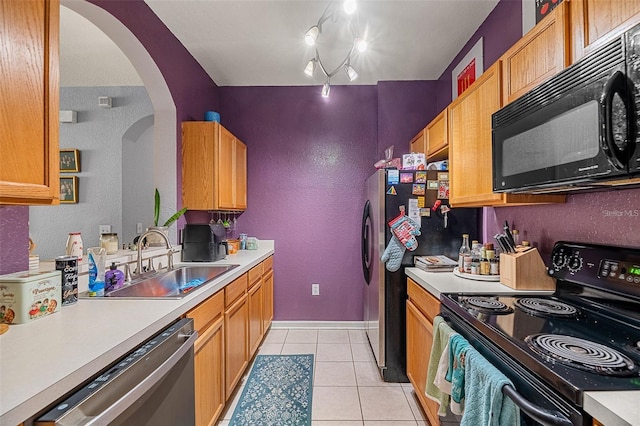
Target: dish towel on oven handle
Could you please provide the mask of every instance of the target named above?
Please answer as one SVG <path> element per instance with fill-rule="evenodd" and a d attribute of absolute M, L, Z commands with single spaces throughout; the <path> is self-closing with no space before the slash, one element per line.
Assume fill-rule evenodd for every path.
<path fill-rule="evenodd" d="M 460 426 L 511 426 L 520 424 L 520 416 L 519 409 L 511 399 L 503 395 L 502 387 L 507 384 L 513 386 L 512 382 L 502 373 L 485 359 L 475 348 L 470 347 L 466 350 L 465 359 L 465 407 Z"/>
<path fill-rule="evenodd" d="M 462 415 L 465 409 L 466 373 L 465 375 L 466 361 L 466 353 L 472 347 L 465 338 L 458 334 L 451 336 L 449 343 L 450 344 L 449 353 L 449 367 L 446 376 L 446 380 L 451 383 L 451 412 L 458 415 Z"/>
<path fill-rule="evenodd" d="M 438 416 L 445 416 L 449 405 L 451 390 L 451 384 L 445 380 L 449 357 L 449 341 L 452 335 L 457 333 L 446 323 L 440 315 L 434 317 L 433 326 L 433 339 L 428 368 L 425 390 L 426 396 L 438 403 L 439 407 Z"/>

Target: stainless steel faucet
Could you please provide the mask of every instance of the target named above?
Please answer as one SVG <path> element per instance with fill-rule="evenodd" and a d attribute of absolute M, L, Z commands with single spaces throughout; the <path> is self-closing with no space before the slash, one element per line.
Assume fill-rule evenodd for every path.
<path fill-rule="evenodd" d="M 168 250 L 167 254 L 168 258 L 168 270 L 173 269 L 173 257 L 174 251 L 170 242 L 168 238 L 165 234 L 160 231 L 154 229 L 150 229 L 143 233 L 138 240 L 137 253 L 137 259 L 136 272 L 138 276 L 142 274 L 142 249 L 144 240 L 147 235 L 154 233 L 159 235 L 165 240 L 166 246 Z"/>

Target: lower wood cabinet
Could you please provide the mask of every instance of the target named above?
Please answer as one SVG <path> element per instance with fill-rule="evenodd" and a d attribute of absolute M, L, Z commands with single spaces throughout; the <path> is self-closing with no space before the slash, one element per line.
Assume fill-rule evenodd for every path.
<path fill-rule="evenodd" d="M 427 397 L 425 393 L 428 366 L 433 339 L 433 319 L 440 311 L 440 301 L 433 296 L 412 280 L 408 278 L 407 283 L 408 299 L 406 303 L 406 331 L 407 375 L 412 385 L 420 403 L 428 418 L 430 424 L 438 425 L 440 421 L 438 415 L 438 404 Z"/>
<path fill-rule="evenodd" d="M 259 278 L 248 291 L 249 329 L 248 335 L 249 341 L 249 357 L 251 358 L 256 352 L 262 340 L 263 334 L 263 288 L 262 275 Z"/>
<path fill-rule="evenodd" d="M 225 357 L 226 361 L 225 376 L 225 396 L 227 400 L 230 398 L 236 385 L 240 380 L 248 364 L 249 359 L 248 340 L 248 298 L 245 292 L 238 300 L 225 310 L 224 318 L 225 338 Z"/>
<path fill-rule="evenodd" d="M 195 360 L 194 364 L 195 376 L 195 393 L 196 425 L 214 425 L 224 409 L 226 400 L 224 382 L 224 320 L 222 316 L 217 320 L 197 339 L 195 347 Z"/>
<path fill-rule="evenodd" d="M 194 328 L 198 333 L 194 351 L 196 425 L 214 425 L 220 416 L 253 357 L 257 351 L 271 323 L 273 316 L 273 256 L 264 261 L 188 312 L 186 316 L 194 319 Z"/>
<path fill-rule="evenodd" d="M 198 338 L 195 343 L 194 352 L 195 395 L 196 425 L 213 425 L 221 414 L 225 405 L 224 371 L 225 367 L 224 334 L 224 292 L 220 291 L 187 313 L 187 317 L 194 319 L 194 328 L 198 333 Z"/>

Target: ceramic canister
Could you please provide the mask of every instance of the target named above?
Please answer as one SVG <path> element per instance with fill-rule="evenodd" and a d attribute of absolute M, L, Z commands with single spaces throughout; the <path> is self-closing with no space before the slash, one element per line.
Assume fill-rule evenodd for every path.
<path fill-rule="evenodd" d="M 68 236 L 66 247 L 66 256 L 76 256 L 78 259 L 78 261 L 81 261 L 83 257 L 83 244 L 81 234 L 80 232 L 71 232 Z"/>

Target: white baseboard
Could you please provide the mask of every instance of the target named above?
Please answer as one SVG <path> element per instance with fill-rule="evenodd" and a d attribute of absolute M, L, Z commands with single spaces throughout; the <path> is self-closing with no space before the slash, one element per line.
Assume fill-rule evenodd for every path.
<path fill-rule="evenodd" d="M 364 321 L 272 321 L 271 329 L 344 329 L 363 330 L 365 329 L 365 325 Z"/>

